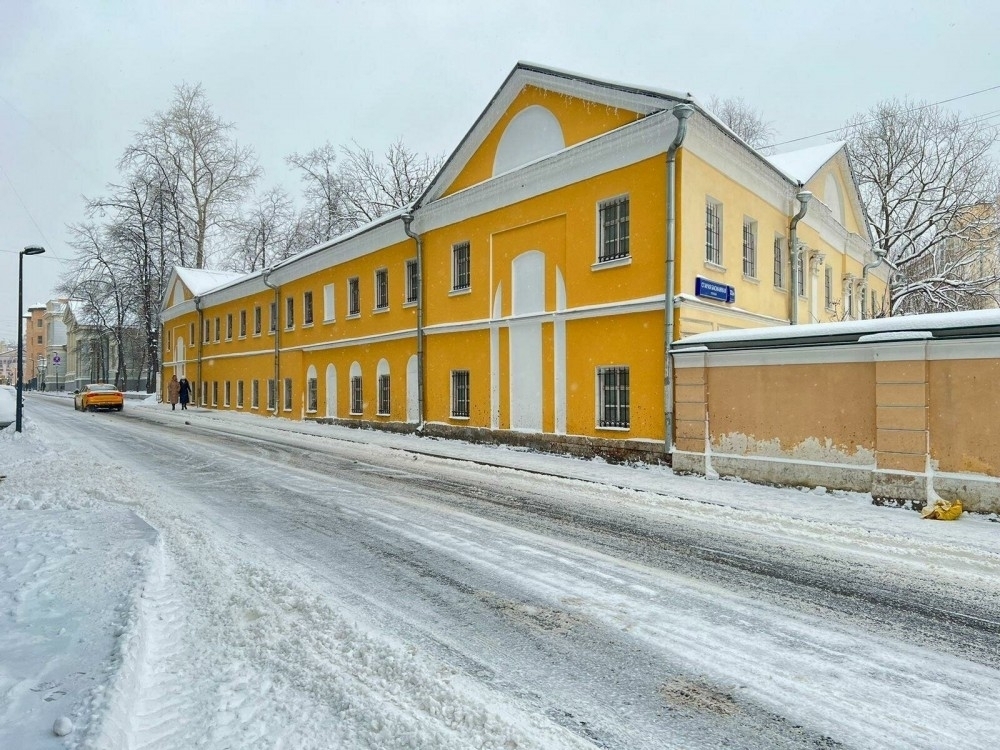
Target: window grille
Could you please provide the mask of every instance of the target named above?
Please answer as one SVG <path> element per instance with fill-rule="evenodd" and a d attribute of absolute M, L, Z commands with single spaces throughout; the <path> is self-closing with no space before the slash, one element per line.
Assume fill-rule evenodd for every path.
<path fill-rule="evenodd" d="M 348 314 L 351 316 L 355 316 L 360 315 L 360 296 L 359 279 L 355 277 L 350 279 L 349 280 L 349 307 Z"/>
<path fill-rule="evenodd" d="M 303 325 L 312 325 L 314 317 L 313 310 L 313 295 L 311 291 L 305 291 L 303 297 Z"/>
<path fill-rule="evenodd" d="M 708 198 L 706 205 L 706 261 L 718 265 L 722 264 L 721 230 L 722 226 L 721 219 L 722 205 Z"/>
<path fill-rule="evenodd" d="M 628 257 L 630 253 L 629 246 L 629 199 L 626 195 L 599 204 L 599 220 L 601 235 L 598 256 L 598 261 L 603 262 Z"/>
<path fill-rule="evenodd" d="M 451 417 L 468 418 L 470 414 L 470 373 L 466 370 L 457 370 L 452 372 L 452 402 Z"/>
<path fill-rule="evenodd" d="M 406 261 L 406 303 L 413 303 L 417 302 L 419 284 L 417 260 L 414 259 Z"/>
<path fill-rule="evenodd" d="M 259 381 L 255 378 L 251 383 L 251 407 L 254 409 L 259 409 Z"/>
<path fill-rule="evenodd" d="M 313 377 L 307 379 L 307 412 L 316 412 L 318 407 L 318 387 L 317 378 Z"/>
<path fill-rule="evenodd" d="M 743 275 L 749 278 L 757 279 L 757 222 L 750 219 L 744 219 L 743 230 Z"/>
<path fill-rule="evenodd" d="M 284 380 L 283 407 L 284 411 L 291 411 L 292 407 L 292 378 L 285 378 Z"/>
<path fill-rule="evenodd" d="M 390 414 L 390 375 L 386 373 L 378 375 L 378 414 L 386 416 Z"/>
<path fill-rule="evenodd" d="M 362 378 L 359 374 L 351 377 L 351 415 L 359 415 L 363 413 Z"/>
<path fill-rule="evenodd" d="M 387 269 L 380 269 L 376 271 L 375 280 L 375 309 L 380 310 L 387 309 L 389 305 L 388 282 L 388 273 Z"/>
<path fill-rule="evenodd" d="M 774 287 L 782 290 L 785 286 L 785 269 L 784 246 L 784 238 L 780 236 L 776 236 L 774 240 Z"/>
<path fill-rule="evenodd" d="M 630 427 L 629 376 L 629 367 L 603 367 L 598 369 L 597 374 L 599 398 L 598 407 L 598 423 L 600 427 L 625 428 Z"/>
<path fill-rule="evenodd" d="M 236 407 L 242 409 L 244 406 L 244 381 L 238 380 L 236 387 Z"/>
<path fill-rule="evenodd" d="M 470 266 L 470 244 L 467 242 L 453 246 L 453 291 L 469 289 L 471 287 Z"/>
<path fill-rule="evenodd" d="M 286 300 L 286 328 L 290 329 L 294 327 L 294 298 L 288 297 Z"/>

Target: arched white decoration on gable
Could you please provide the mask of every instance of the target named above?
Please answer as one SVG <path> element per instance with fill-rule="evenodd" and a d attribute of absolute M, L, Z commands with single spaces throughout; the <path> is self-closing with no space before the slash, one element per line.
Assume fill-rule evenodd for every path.
<path fill-rule="evenodd" d="M 493 176 L 506 172 L 539 158 L 549 155 L 565 148 L 565 141 L 559 121 L 547 108 L 537 105 L 532 105 L 519 112 L 507 125 L 497 147 L 494 163 Z"/>
<path fill-rule="evenodd" d="M 844 226 L 845 221 L 843 204 L 844 203 L 839 184 L 833 174 L 828 174 L 825 181 L 824 188 L 824 202 L 831 210 L 835 219 Z"/>
<path fill-rule="evenodd" d="M 326 392 L 326 417 L 337 418 L 337 374 L 336 367 L 332 364 L 327 364 L 325 380 Z"/>

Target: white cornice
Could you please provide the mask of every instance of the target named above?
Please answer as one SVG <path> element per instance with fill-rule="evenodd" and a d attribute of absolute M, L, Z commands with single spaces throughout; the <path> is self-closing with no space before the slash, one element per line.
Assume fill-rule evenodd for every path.
<path fill-rule="evenodd" d="M 682 310 L 687 308 L 733 318 L 743 321 L 755 323 L 761 326 L 786 326 L 790 324 L 788 320 L 773 317 L 752 312 L 745 309 L 713 302 L 686 294 L 675 295 L 675 308 Z"/>

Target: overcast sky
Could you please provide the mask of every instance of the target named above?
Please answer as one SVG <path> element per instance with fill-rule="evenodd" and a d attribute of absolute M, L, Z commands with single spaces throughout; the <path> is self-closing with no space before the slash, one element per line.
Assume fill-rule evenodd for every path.
<path fill-rule="evenodd" d="M 16 340 L 17 251 L 29 244 L 45 245 L 46 255 L 25 258 L 25 306 L 49 299 L 72 251 L 65 226 L 83 220 L 83 196 L 97 196 L 117 177 L 116 160 L 146 117 L 169 106 L 175 84 L 201 82 L 217 115 L 236 124 L 238 140 L 254 148 L 266 173 L 261 188 L 281 183 L 294 194 L 298 183 L 283 162 L 288 153 L 355 140 L 378 153 L 398 137 L 419 153 L 450 153 L 519 59 L 569 70 L 592 77 L 693 93 L 698 98 L 742 96 L 773 122 L 781 141 L 829 130 L 884 98 L 908 96 L 933 102 L 1000 85 L 1000 52 L 995 51 L 1000 7 L 996 0 L 938 2 L 806 1 L 792 2 L 531 0 L 527 2 L 449 1 L 265 0 L 76 1 L 0 0 L 0 339 Z M 947 104 L 969 115 L 1000 113 L 1000 88 Z M 823 143 L 825 136 L 782 147 L 787 149 Z"/>

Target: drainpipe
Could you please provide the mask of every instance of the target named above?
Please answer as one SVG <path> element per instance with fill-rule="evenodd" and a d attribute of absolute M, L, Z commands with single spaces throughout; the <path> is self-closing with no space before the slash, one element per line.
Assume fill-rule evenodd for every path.
<path fill-rule="evenodd" d="M 673 444 L 674 432 L 673 362 L 670 350 L 674 337 L 674 295 L 676 264 L 676 154 L 686 135 L 688 118 L 694 113 L 694 108 L 688 104 L 674 106 L 672 113 L 678 122 L 678 128 L 673 141 L 667 150 L 667 177 L 666 194 L 667 212 L 665 272 L 665 296 L 664 305 L 665 321 L 664 346 L 664 453 L 669 454 Z"/>
<path fill-rule="evenodd" d="M 796 196 L 800 206 L 798 212 L 791 218 L 789 232 L 790 284 L 790 324 L 794 325 L 798 324 L 798 287 L 797 274 L 799 263 L 799 258 L 801 251 L 798 246 L 797 235 L 797 226 L 800 220 L 805 216 L 809 202 L 813 196 L 811 192 L 801 189 Z"/>
<path fill-rule="evenodd" d="M 886 255 L 885 249 L 880 251 L 874 251 L 876 257 L 875 261 L 865 264 L 862 270 L 862 293 L 866 295 L 868 294 L 868 285 L 867 280 L 868 272 L 879 266 L 885 261 Z M 874 314 L 874 309 L 869 312 Z"/>
<path fill-rule="evenodd" d="M 197 367 L 197 382 L 199 390 L 204 387 L 204 382 L 202 376 L 203 346 L 204 348 L 204 312 L 202 306 L 202 296 L 195 296 L 194 299 L 196 310 L 198 313 L 198 325 L 197 336 L 198 344 Z M 206 399 L 205 393 L 201 398 Z"/>
<path fill-rule="evenodd" d="M 272 266 L 263 270 L 262 275 L 262 280 L 265 285 L 274 291 L 274 315 L 271 322 L 274 326 L 274 402 L 273 414 L 276 418 L 279 414 L 280 359 L 280 331 L 281 327 L 278 322 L 280 307 L 280 301 L 279 297 L 280 289 L 280 285 L 276 285 L 269 282 L 269 277 L 273 270 Z"/>
<path fill-rule="evenodd" d="M 412 231 L 411 226 L 414 217 L 411 212 L 406 212 L 402 217 L 405 234 L 415 241 L 417 254 L 417 323 L 416 327 L 417 349 L 417 358 L 418 424 L 417 433 L 423 432 L 425 415 L 424 406 L 424 342 L 423 325 L 424 299 L 422 279 L 423 257 L 422 237 Z"/>

